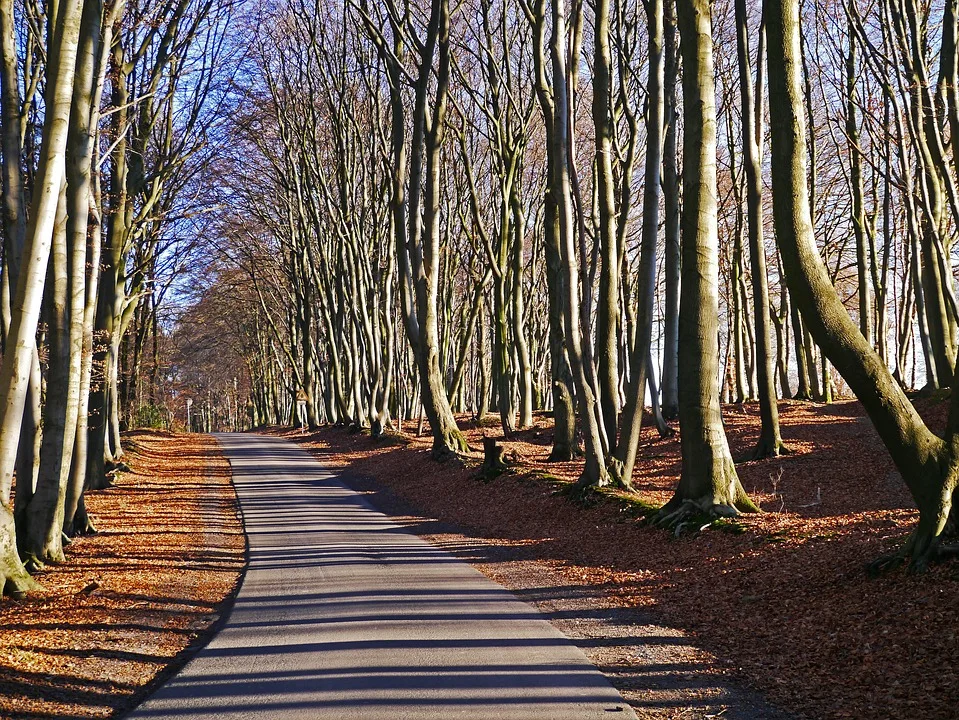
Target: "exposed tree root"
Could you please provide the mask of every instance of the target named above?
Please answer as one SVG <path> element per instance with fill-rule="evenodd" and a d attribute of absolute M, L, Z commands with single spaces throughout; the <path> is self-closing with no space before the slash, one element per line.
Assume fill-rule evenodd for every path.
<path fill-rule="evenodd" d="M 370 428 L 371 437 L 374 439 L 378 439 L 384 436 L 387 430 L 393 430 L 393 423 L 387 417 L 385 420 L 381 417 L 376 417 L 371 421 Z"/>
<path fill-rule="evenodd" d="M 877 577 L 902 566 L 905 562 L 905 554 L 901 552 L 883 555 L 868 564 L 866 568 L 868 574 L 873 577 Z"/>
<path fill-rule="evenodd" d="M 40 560 L 37 556 L 31 554 L 24 557 L 22 560 L 24 567 L 29 574 L 33 575 L 46 569 L 46 564 Z"/>
<path fill-rule="evenodd" d="M 664 439 L 674 437 L 676 434 L 676 430 L 672 427 L 666 424 L 665 423 L 662 427 L 658 427 L 658 431 L 661 438 Z"/>
<path fill-rule="evenodd" d="M 612 481 L 608 474 L 603 474 L 599 479 L 590 478 L 584 472 L 574 484 L 574 487 L 583 490 L 597 489 L 609 487 Z"/>
<path fill-rule="evenodd" d="M 718 520 L 741 516 L 741 510 L 734 506 L 728 504 L 714 503 L 712 496 L 695 500 L 690 499 L 679 501 L 674 499 L 665 505 L 656 513 L 650 517 L 649 522 L 654 526 L 669 530 L 676 536 L 698 532 Z M 750 508 L 743 508 L 743 512 L 750 512 Z"/>
<path fill-rule="evenodd" d="M 578 482 L 563 486 L 560 490 L 556 491 L 555 494 L 563 497 L 577 505 L 586 508 L 593 507 L 602 499 L 603 495 L 596 485 L 582 484 Z"/>
<path fill-rule="evenodd" d="M 123 472 L 127 473 L 131 472 L 131 468 L 124 462 L 114 460 L 116 461 L 108 461 L 105 465 L 108 476 L 111 476 L 117 472 Z"/>
<path fill-rule="evenodd" d="M 65 536 L 72 538 L 96 535 L 98 531 L 91 519 L 83 508 L 82 511 L 78 510 L 71 527 L 67 529 Z"/>
<path fill-rule="evenodd" d="M 558 444 L 554 442 L 551 453 L 547 459 L 547 462 L 565 462 L 570 461 L 582 456 L 582 449 L 575 443 L 570 444 L 564 443 Z"/>
<path fill-rule="evenodd" d="M 622 470 L 621 467 L 617 475 L 608 469 L 603 472 L 600 472 L 598 477 L 591 477 L 585 470 L 574 485 L 577 489 L 595 489 L 611 487 L 624 490 L 633 490 L 630 486 L 625 485 L 622 480 Z"/>
<path fill-rule="evenodd" d="M 49 565 L 57 565 L 65 562 L 66 558 L 63 552 L 62 546 L 58 543 L 50 542 L 51 543 L 44 542 L 43 546 L 38 549 L 35 547 L 22 553 L 22 560 L 25 568 L 31 575 L 43 570 Z"/>
<path fill-rule="evenodd" d="M 791 454 L 792 450 L 787 445 L 781 441 L 775 444 L 770 443 L 766 440 L 761 438 L 751 452 L 740 461 L 744 462 L 768 459 Z"/>
<path fill-rule="evenodd" d="M 0 503 L 0 593 L 20 599 L 28 592 L 40 588 L 39 584 L 32 578 L 18 555 L 17 550 L 15 522 L 12 510 L 7 504 Z"/>
<path fill-rule="evenodd" d="M 432 459 L 438 462 L 442 462 L 451 458 L 455 458 L 469 451 L 469 447 L 464 435 L 456 428 L 446 431 L 441 439 L 435 438 L 433 444 L 431 454 Z"/>
<path fill-rule="evenodd" d="M 867 573 L 874 578 L 905 566 L 907 574 L 916 575 L 925 573 L 931 564 L 945 561 L 959 557 L 959 542 L 943 542 L 943 535 L 935 536 L 929 532 L 921 532 L 917 529 L 910 536 L 906 542 L 897 552 L 881 556 L 867 565 Z"/>
<path fill-rule="evenodd" d="M 91 490 L 105 490 L 113 487 L 115 479 L 113 471 L 111 471 L 98 478 L 94 478 L 90 481 L 89 488 Z"/>
<path fill-rule="evenodd" d="M 0 593 L 5 596 L 20 600 L 25 598 L 28 592 L 40 589 L 41 585 L 34 580 L 27 572 L 9 571 L 0 574 Z"/>
<path fill-rule="evenodd" d="M 631 492 L 635 490 L 631 483 L 624 481 L 625 469 L 623 462 L 616 458 L 611 457 L 608 461 L 607 470 L 608 484 L 618 489 Z"/>
<path fill-rule="evenodd" d="M 954 559 L 959 557 L 959 543 L 955 542 L 951 543 L 940 543 L 936 550 L 936 560 L 942 562 Z"/>

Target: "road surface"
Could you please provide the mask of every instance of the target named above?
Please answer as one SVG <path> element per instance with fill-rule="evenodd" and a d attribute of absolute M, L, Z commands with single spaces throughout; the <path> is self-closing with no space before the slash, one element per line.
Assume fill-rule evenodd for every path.
<path fill-rule="evenodd" d="M 433 720 L 459 718 L 478 720 L 589 720 L 595 718 L 636 718 L 633 712 L 586 657 L 536 611 L 462 561 L 408 533 L 373 508 L 311 455 L 283 439 L 244 434 L 217 435 L 230 461 L 248 540 L 249 564 L 233 608 L 224 625 L 204 649 L 128 717 L 140 719 L 208 718 L 227 719 Z"/>

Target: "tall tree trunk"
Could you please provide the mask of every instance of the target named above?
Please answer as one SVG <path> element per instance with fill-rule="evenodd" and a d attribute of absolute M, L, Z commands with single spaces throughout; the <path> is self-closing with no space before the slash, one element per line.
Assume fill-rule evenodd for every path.
<path fill-rule="evenodd" d="M 554 173 L 550 180 L 554 198 L 557 203 L 563 283 L 566 292 L 564 314 L 567 353 L 576 390 L 579 409 L 579 419 L 585 438 L 586 463 L 579 483 L 600 486 L 608 484 L 609 479 L 605 464 L 605 457 L 595 405 L 598 401 L 595 390 L 589 383 L 583 352 L 584 333 L 580 315 L 580 279 L 578 270 L 568 158 L 569 152 L 569 123 L 570 103 L 567 70 L 567 24 L 565 0 L 552 0 L 552 33 L 550 41 L 550 53 L 553 76 L 553 127 L 549 142 Z"/>
<path fill-rule="evenodd" d="M 677 167 L 678 123 L 677 95 L 676 90 L 679 73 L 679 56 L 676 39 L 676 26 L 673 0 L 666 0 L 664 7 L 664 89 L 666 129 L 663 150 L 663 172 L 662 185 L 664 198 L 665 242 L 664 262 L 665 268 L 664 348 L 662 390 L 662 413 L 668 420 L 678 417 L 678 355 L 679 301 L 681 278 L 680 205 L 681 183 Z"/>
<path fill-rule="evenodd" d="M 783 398 L 791 398 L 792 394 L 790 384 L 788 368 L 789 362 L 789 340 L 788 335 L 789 309 L 788 292 L 781 292 L 780 296 L 781 302 L 781 307 L 772 318 L 775 327 L 776 337 L 776 371 L 779 382 L 780 392 Z"/>
<path fill-rule="evenodd" d="M 21 174 L 22 145 L 21 140 L 21 96 L 19 86 L 19 73 L 13 0 L 0 0 L 0 58 L 2 65 L 0 76 L 0 147 L 2 151 L 2 166 L 4 263 L 3 272 L 8 292 L 12 294 L 15 290 L 26 231 L 26 218 L 24 192 Z M 4 331 L 9 328 L 11 299 L 7 297 L 4 303 Z"/>
<path fill-rule="evenodd" d="M 677 11 L 683 57 L 684 153 L 683 157 L 684 197 L 682 217 L 682 262 L 683 272 L 680 311 L 679 386 L 682 469 L 679 485 L 673 498 L 660 511 L 659 522 L 671 525 L 683 524 L 690 515 L 735 515 L 742 511 L 757 511 L 740 484 L 728 445 L 721 418 L 718 376 L 718 236 L 716 158 L 716 117 L 710 0 L 678 0 Z"/>
<path fill-rule="evenodd" d="M 813 399 L 808 358 L 806 335 L 798 307 L 790 294 L 790 306 L 797 371 L 797 391 L 793 398 L 797 400 L 809 401 Z"/>
<path fill-rule="evenodd" d="M 38 349 L 35 341 L 32 348 L 29 383 L 24 409 L 15 469 L 17 480 L 15 493 L 14 514 L 18 535 L 18 547 L 22 548 L 26 546 L 26 531 L 29 525 L 27 514 L 38 480 L 42 434 L 42 399 L 41 395 L 42 375 Z"/>
<path fill-rule="evenodd" d="M 487 340 L 488 334 L 485 321 L 486 316 L 485 307 L 480 311 L 477 341 L 477 349 L 479 369 L 477 381 L 476 398 L 476 418 L 481 424 L 489 410 L 489 392 L 492 381 L 488 359 L 488 344 Z"/>
<path fill-rule="evenodd" d="M 533 385 L 529 346 L 524 325 L 525 308 L 523 280 L 523 265 L 525 226 L 525 216 L 517 184 L 513 184 L 510 200 L 514 236 L 512 262 L 513 285 L 512 290 L 512 317 L 514 342 L 518 366 L 520 403 L 519 412 L 519 428 L 526 428 L 532 426 L 533 416 Z"/>
<path fill-rule="evenodd" d="M 507 314 L 507 278 L 505 272 L 500 272 L 494 282 L 493 323 L 493 375 L 496 379 L 496 399 L 504 436 L 511 437 L 515 430 L 515 411 L 513 385 L 511 373 L 509 331 L 510 326 Z M 508 223 L 504 217 L 501 233 L 508 234 Z M 506 252 L 506 243 L 501 241 L 500 246 L 502 254 Z"/>
<path fill-rule="evenodd" d="M 548 182 L 544 198 L 544 249 L 545 271 L 548 294 L 548 311 L 551 394 L 553 408 L 554 430 L 550 461 L 567 461 L 578 455 L 579 449 L 576 434 L 576 419 L 572 373 L 565 348 L 565 306 L 567 293 L 564 278 L 561 247 L 560 200 L 556 193 L 556 163 L 551 144 L 547 147 L 546 169 Z M 533 36 L 533 58 L 536 92 L 544 120 L 547 140 L 554 136 L 555 99 L 546 78 L 547 53 L 545 0 L 535 0 L 529 13 Z"/>
<path fill-rule="evenodd" d="M 733 134 L 731 124 L 727 133 L 730 146 L 731 160 L 730 174 L 736 211 L 736 217 L 733 238 L 732 257 L 728 258 L 729 264 L 729 276 L 728 295 L 730 299 L 731 311 L 729 318 L 729 330 L 732 360 L 732 367 L 729 368 L 732 381 L 733 402 L 740 404 L 749 399 L 746 371 L 746 342 L 744 296 L 742 289 L 744 272 L 743 259 L 743 238 L 745 227 L 741 181 L 737 169 L 733 147 Z"/>
<path fill-rule="evenodd" d="M 953 395 L 945 441 L 929 431 L 877 353 L 866 341 L 838 297 L 816 247 L 806 184 L 806 122 L 803 110 L 799 50 L 799 0 L 766 0 L 764 4 L 767 19 L 774 220 L 787 282 L 814 336 L 859 398 L 907 484 L 920 511 L 919 524 L 895 562 L 908 558 L 913 569 L 922 569 L 937 550 L 950 515 L 954 490 L 959 474 L 956 431 L 959 427 L 959 394 Z"/>
<path fill-rule="evenodd" d="M 641 251 L 637 297 L 636 330 L 630 357 L 631 376 L 622 421 L 622 434 L 612 464 L 617 482 L 624 487 L 629 487 L 638 449 L 647 381 L 650 387 L 651 395 L 655 395 L 654 369 L 649 365 L 652 347 L 652 328 L 656 273 L 656 254 L 659 231 L 659 212 L 663 135 L 665 116 L 663 45 L 663 0 L 650 0 L 647 4 L 649 75 L 647 86 L 647 141 Z M 660 431 L 666 426 L 659 412 L 659 398 L 652 396 L 652 404 Z"/>
<path fill-rule="evenodd" d="M 102 19 L 103 6 L 101 0 L 85 0 L 82 20 L 83 26 L 71 131 L 71 151 L 68 169 L 68 238 L 71 256 L 73 332 L 80 336 L 70 340 L 79 344 L 79 366 L 77 416 L 63 515 L 63 533 L 69 537 L 94 531 L 93 526 L 86 512 L 83 494 L 86 479 L 88 440 L 88 415 L 92 365 L 93 335 L 99 280 L 101 229 L 99 215 L 96 208 L 91 219 L 90 207 L 99 208 L 98 196 L 92 171 L 93 153 L 96 144 L 99 107 L 105 76 L 105 55 L 112 40 L 113 16 L 104 25 Z M 106 36 L 107 50 L 103 50 L 100 41 L 101 26 Z M 119 15 L 121 5 L 119 1 L 112 6 L 111 15 Z"/>
<path fill-rule="evenodd" d="M 70 232 L 76 230 L 67 219 L 67 184 L 76 181 L 76 161 L 72 146 L 67 154 L 67 180 L 63 186 L 52 244 L 49 275 L 47 324 L 48 352 L 47 391 L 42 414 L 43 430 L 39 469 L 36 486 L 25 515 L 27 521 L 24 546 L 20 549 L 28 570 L 39 569 L 49 562 L 63 562 L 62 533 L 64 505 L 74 443 L 79 401 L 80 337 L 77 319 L 82 316 L 83 281 L 70 276 L 78 264 L 82 279 L 85 269 L 85 254 L 79 263 L 71 262 L 72 243 L 68 239 Z M 74 87 L 78 89 L 82 79 L 78 76 Z M 85 251 L 85 225 L 83 246 Z"/>
<path fill-rule="evenodd" d="M 756 349 L 756 370 L 761 420 L 760 436 L 752 454 L 753 459 L 777 456 L 785 450 L 780 434 L 777 399 L 772 363 L 772 350 L 770 346 L 770 308 L 763 229 L 764 225 L 762 197 L 762 164 L 761 149 L 763 106 L 763 54 L 764 42 L 760 42 L 757 60 L 757 93 L 753 91 L 747 17 L 745 0 L 736 0 L 737 48 L 740 76 L 740 90 L 743 124 L 743 138 L 750 262 L 751 266 Z M 759 32 L 762 38 L 764 31 L 762 27 Z"/>
<path fill-rule="evenodd" d="M 69 127 L 82 3 L 78 0 L 63 0 L 58 5 L 48 35 L 45 112 L 42 141 L 28 228 L 14 302 L 6 350 L 0 364 L 0 508 L 0 580 L 9 591 L 17 594 L 34 586 L 17 554 L 14 524 L 9 502 L 25 403 L 30 382 L 30 369 L 34 359 L 34 344 L 61 190 L 64 180 L 65 150 Z"/>
<path fill-rule="evenodd" d="M 443 374 L 439 360 L 439 332 L 437 310 L 440 259 L 439 240 L 439 218 L 441 151 L 445 130 L 445 116 L 450 66 L 449 29 L 449 0 L 433 0 L 431 25 L 435 23 L 438 58 L 436 94 L 428 127 L 425 134 L 424 151 L 427 160 L 423 196 L 422 257 L 415 278 L 415 289 L 419 316 L 421 320 L 421 335 L 419 339 L 419 360 L 424 408 L 429 419 L 433 438 L 433 457 L 439 459 L 466 449 L 466 442 L 454 419 L 447 395 Z M 427 92 L 430 78 L 429 66 L 423 65 L 418 91 Z M 420 210 L 415 202 L 409 211 L 414 217 L 414 227 L 419 224 L 415 216 Z"/>
<path fill-rule="evenodd" d="M 620 319 L 619 297 L 620 283 L 620 252 L 618 246 L 612 155 L 613 135 L 610 33 L 610 0 L 595 0 L 594 37 L 593 92 L 592 104 L 595 150 L 595 196 L 597 200 L 599 222 L 597 230 L 602 265 L 600 275 L 596 351 L 598 370 L 597 386 L 609 452 L 615 452 L 620 413 L 619 392 L 618 342 Z"/>
<path fill-rule="evenodd" d="M 124 308 L 125 270 L 123 263 L 131 209 L 127 194 L 128 172 L 127 157 L 128 149 L 129 91 L 122 70 L 124 65 L 123 50 L 119 43 L 112 48 L 110 72 L 116 74 L 111 99 L 116 109 L 111 119 L 112 135 L 117 139 L 112 154 L 109 186 L 110 212 L 101 259 L 100 285 L 94 335 L 93 377 L 89 416 L 88 443 L 87 486 L 92 489 L 102 489 L 112 484 L 106 468 L 116 461 L 114 431 L 117 404 L 120 324 Z"/>
<path fill-rule="evenodd" d="M 850 26 L 848 54 L 846 58 L 847 107 L 846 118 L 846 132 L 850 155 L 850 181 L 852 200 L 852 222 L 856 245 L 859 317 L 860 331 L 869 344 L 873 345 L 873 302 L 869 279 L 869 261 L 863 191 L 861 150 L 859 146 L 859 131 L 857 117 L 858 101 L 856 88 L 857 72 L 856 35 Z"/>
<path fill-rule="evenodd" d="M 406 113 L 402 89 L 406 83 L 400 63 L 406 54 L 404 19 L 397 13 L 391 13 L 393 48 L 386 48 L 383 36 L 367 23 L 367 28 L 387 66 L 390 85 L 391 137 L 392 164 L 391 221 L 400 277 L 401 308 L 407 336 L 417 364 L 423 409 L 429 419 L 433 436 L 433 458 L 440 459 L 466 448 L 466 442 L 453 417 L 439 360 L 437 304 L 439 276 L 439 192 L 441 149 L 443 139 L 450 66 L 448 0 L 432 0 L 426 39 L 415 42 L 420 58 L 414 94 L 409 172 L 407 178 Z M 437 56 L 436 89 L 431 114 L 427 110 L 434 60 Z M 424 155 L 426 160 L 425 175 L 423 171 Z"/>
<path fill-rule="evenodd" d="M 8 339 L 27 230 L 25 195 L 21 173 L 22 143 L 21 139 L 22 123 L 18 59 L 13 1 L 0 0 L 0 53 L 2 57 L 2 72 L 0 76 L 0 131 L 2 135 L 3 212 L 3 251 L 4 255 L 2 313 L 4 353 L 9 349 Z M 35 339 L 31 339 L 31 365 L 17 451 L 16 465 L 17 487 L 13 513 L 18 534 L 26 527 L 25 518 L 27 508 L 34 491 L 39 464 L 41 396 L 40 387 L 41 379 L 39 359 Z M 9 503 L 9 488 L 2 500 Z"/>
<path fill-rule="evenodd" d="M 126 312 L 121 312 L 110 348 L 107 379 L 108 393 L 107 438 L 109 449 L 108 457 L 112 458 L 114 465 L 123 455 L 121 432 L 120 393 L 122 386 L 120 381 L 121 375 L 120 371 L 122 354 L 121 345 L 126 335 L 127 323 L 123 322 L 123 316 Z M 136 306 L 132 304 L 127 307 L 128 312 Z"/>
<path fill-rule="evenodd" d="M 562 266 L 559 220 L 553 187 L 547 190 L 545 201 L 545 218 L 544 222 L 545 242 L 544 251 L 548 291 L 549 320 L 550 371 L 554 427 L 553 441 L 549 460 L 561 462 L 573 459 L 581 451 L 576 436 L 576 417 L 572 374 L 565 348 L 565 300 L 566 292 Z M 554 171 L 552 160 L 548 160 L 548 173 L 551 177 Z"/>

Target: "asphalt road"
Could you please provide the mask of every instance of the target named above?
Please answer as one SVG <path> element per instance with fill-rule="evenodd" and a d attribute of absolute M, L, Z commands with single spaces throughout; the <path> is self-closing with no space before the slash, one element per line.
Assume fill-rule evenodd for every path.
<path fill-rule="evenodd" d="M 242 434 L 217 435 L 231 463 L 249 545 L 249 564 L 230 617 L 206 647 L 128 717 L 137 719 L 160 718 L 395 720 L 483 719 L 584 720 L 595 718 L 636 718 L 633 712 L 581 651 L 531 607 L 460 560 L 410 534 L 378 512 L 308 453 L 281 439 Z"/>

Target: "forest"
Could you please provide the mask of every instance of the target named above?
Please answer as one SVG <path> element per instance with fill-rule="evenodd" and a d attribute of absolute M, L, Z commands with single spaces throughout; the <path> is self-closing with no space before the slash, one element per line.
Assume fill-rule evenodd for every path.
<path fill-rule="evenodd" d="M 507 443 L 542 414 L 550 418 L 550 461 L 583 458 L 577 488 L 632 487 L 644 417 L 665 437 L 680 429 L 681 476 L 673 497 L 650 520 L 672 530 L 758 510 L 737 477 L 736 461 L 776 457 L 791 450 L 780 435 L 778 401 L 858 397 L 919 509 L 918 525 L 901 551 L 875 559 L 875 571 L 904 564 L 913 572 L 949 555 L 959 457 L 953 438 L 959 405 L 951 406 L 947 422 L 930 428 L 912 405 L 916 396 L 948 397 L 956 367 L 956 306 L 952 255 L 959 211 L 957 180 L 956 10 L 950 2 L 573 2 L 539 0 L 411 3 L 354 1 L 330 5 L 292 4 L 260 12 L 252 26 L 229 128 L 230 142 L 207 169 L 216 179 L 209 218 L 214 247 L 190 304 L 167 337 L 173 372 L 202 393 L 199 428 L 293 424 L 296 395 L 305 395 L 309 426 L 335 423 L 378 436 L 413 427 L 432 436 L 432 457 L 439 462 L 469 449 L 460 425 L 483 423 Z M 749 453 L 734 459 L 724 431 L 721 407 L 757 401 L 762 422 Z"/>
<path fill-rule="evenodd" d="M 65 561 L 64 546 L 97 530 L 84 500 L 124 471 L 124 431 L 149 426 L 203 432 L 295 424 L 299 396 L 310 428 L 335 424 L 379 438 L 410 431 L 431 436 L 431 459 L 452 464 L 471 450 L 462 428 L 471 422 L 495 439 L 486 463 L 503 464 L 502 448 L 545 417 L 551 462 L 579 462 L 574 492 L 610 487 L 632 492 L 643 454 L 643 422 L 666 438 L 678 432 L 681 472 L 671 498 L 646 518 L 677 533 L 760 510 L 739 478 L 736 463 L 765 461 L 793 451 L 780 432 L 779 405 L 784 400 L 823 404 L 854 396 L 861 403 L 919 512 L 909 537 L 894 552 L 874 558 L 871 569 L 920 571 L 957 553 L 954 495 L 959 477 L 959 395 L 954 395 L 959 318 L 952 256 L 959 226 L 959 3 L 918 0 L 645 0 L 633 3 L 616 0 L 360 0 L 264 2 L 225 0 L 0 0 L 3 208 L 0 394 L 0 575 L 4 594 L 20 598 L 37 587 L 33 574 Z M 725 409 L 754 403 L 761 419 L 745 453 L 734 458 L 722 420 Z M 941 422 L 919 415 L 916 398 L 937 398 L 949 408 Z"/>
<path fill-rule="evenodd" d="M 959 215 L 959 0 L 0 0 L 0 166 L 3 204 L 0 303 L 0 716 L 109 717 L 141 700 L 229 607 L 255 558 L 249 525 L 271 515 L 269 501 L 244 512 L 241 443 L 262 443 L 264 477 L 287 457 L 269 442 L 297 444 L 387 506 L 382 512 L 521 595 L 536 581 L 557 591 L 590 657 L 641 718 L 668 718 L 738 673 L 773 702 L 818 717 L 954 717 L 959 681 L 944 669 L 956 660 L 959 457 L 959 314 L 955 265 Z M 276 566 L 323 564 L 291 536 Z M 677 691 L 648 680 L 647 665 L 695 680 Z M 633 619 L 621 638 L 595 618 L 613 606 Z M 290 482 L 276 474 L 279 515 Z M 316 521 L 304 510 L 285 529 Z"/>

